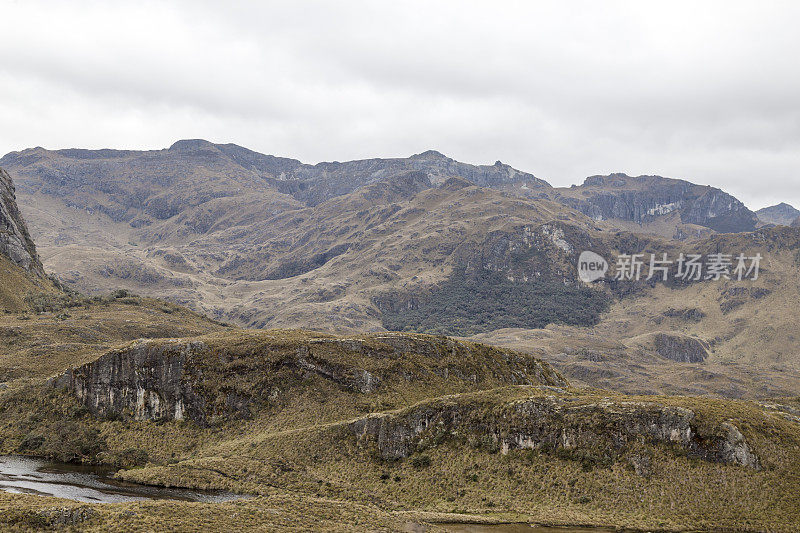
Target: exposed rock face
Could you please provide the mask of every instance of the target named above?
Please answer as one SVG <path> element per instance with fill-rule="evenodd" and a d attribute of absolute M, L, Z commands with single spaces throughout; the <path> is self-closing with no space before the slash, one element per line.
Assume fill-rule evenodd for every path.
<path fill-rule="evenodd" d="M 292 382 L 314 376 L 331 382 L 346 392 L 357 394 L 368 394 L 382 390 L 388 380 L 400 379 L 411 384 L 433 380 L 458 380 L 478 389 L 501 384 L 539 384 L 563 386 L 567 382 L 546 364 L 534 358 L 503 350 L 444 339 L 387 334 L 363 338 L 346 339 L 325 337 L 287 343 L 266 335 L 256 336 L 260 341 L 228 348 L 226 343 L 211 345 L 201 341 L 140 341 L 125 349 L 109 352 L 95 361 L 70 370 L 50 381 L 52 386 L 69 390 L 96 416 L 130 416 L 139 420 L 190 420 L 205 426 L 214 418 L 248 418 L 252 409 L 274 398 Z M 400 360 L 407 361 L 410 365 L 403 369 Z"/>
<path fill-rule="evenodd" d="M 701 433 L 694 412 L 689 409 L 648 402 L 614 402 L 609 400 L 573 405 L 569 397 L 546 396 L 511 402 L 488 410 L 488 406 L 437 402 L 411 409 L 400 415 L 373 415 L 350 423 L 350 430 L 361 442 L 375 444 L 383 458 L 389 460 L 405 458 L 418 449 L 450 437 L 460 437 L 475 442 L 490 440 L 503 454 L 514 449 L 535 449 L 583 452 L 601 460 L 616 461 L 640 444 L 658 444 L 678 447 L 690 456 L 709 461 L 746 466 L 755 469 L 760 469 L 759 459 L 751 450 L 740 431 L 731 423 L 725 422 L 707 434 Z M 649 465 L 639 460 L 641 475 L 648 475 Z"/>
<path fill-rule="evenodd" d="M 781 203 L 776 205 L 760 209 L 756 211 L 756 214 L 761 221 L 768 224 L 785 225 L 792 225 L 792 223 L 800 217 L 800 211 L 787 203 Z"/>
<path fill-rule="evenodd" d="M 545 279 L 568 283 L 576 281 L 576 273 L 574 265 L 581 250 L 602 248 L 599 242 L 593 241 L 585 231 L 575 226 L 557 221 L 553 221 L 544 224 L 516 227 L 509 230 L 489 233 L 483 243 L 477 244 L 468 243 L 459 247 L 456 253 L 457 260 L 470 273 L 482 270 L 502 273 L 511 281 L 527 281 L 537 279 Z"/>
<path fill-rule="evenodd" d="M 26 226 L 17 206 L 14 185 L 8 173 L 0 168 L 0 253 L 10 258 L 12 262 L 33 273 L 44 275 L 43 268 L 38 258 L 34 244 L 29 234 Z"/>
<path fill-rule="evenodd" d="M 753 231 L 758 221 L 757 216 L 734 197 L 716 188 L 696 185 L 686 181 L 655 176 L 630 177 L 624 174 L 613 174 L 605 176 L 594 176 L 587 178 L 582 186 L 564 191 L 564 195 L 556 199 L 597 220 L 617 219 L 642 223 L 651 221 L 660 216 L 676 212 L 680 215 L 681 222 L 707 227 L 720 232 L 734 232 Z"/>
<path fill-rule="evenodd" d="M 138 420 L 182 419 L 187 418 L 203 422 L 205 418 L 205 400 L 193 391 L 190 381 L 186 380 L 187 361 L 193 353 L 207 347 L 200 343 L 173 343 L 162 345 L 140 342 L 128 349 L 107 354 L 96 361 L 68 371 L 51 382 L 55 387 L 68 387 L 92 413 L 102 416 L 121 415 L 127 410 Z"/>
<path fill-rule="evenodd" d="M 771 402 L 761 402 L 761 405 L 765 410 L 777 412 L 787 420 L 800 424 L 800 408 L 789 405 Z"/>
<path fill-rule="evenodd" d="M 681 335 L 658 333 L 654 336 L 655 347 L 658 354 L 668 359 L 679 362 L 692 363 L 702 363 L 708 356 L 707 347 L 703 342 L 695 338 Z"/>
<path fill-rule="evenodd" d="M 706 316 L 704 312 L 698 308 L 694 307 L 680 309 L 670 308 L 664 312 L 664 316 L 672 318 L 678 318 L 684 321 L 691 322 L 699 322 Z"/>

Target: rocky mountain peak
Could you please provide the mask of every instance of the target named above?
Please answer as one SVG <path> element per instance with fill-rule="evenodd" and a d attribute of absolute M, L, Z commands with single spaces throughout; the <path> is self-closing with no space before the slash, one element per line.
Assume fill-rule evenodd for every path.
<path fill-rule="evenodd" d="M 28 271 L 37 274 L 44 275 L 44 270 L 36 252 L 35 247 L 24 221 L 17 206 L 14 185 L 9 174 L 4 170 L 0 168 L 0 254 L 6 256 L 14 263 Z"/>
<path fill-rule="evenodd" d="M 596 175 L 585 178 L 583 185 L 587 187 L 624 187 L 632 178 L 626 174 L 622 173 L 613 173 L 608 175 Z"/>
<path fill-rule="evenodd" d="M 434 160 L 436 159 L 441 160 L 449 160 L 450 158 L 440 152 L 433 150 L 428 150 L 416 155 L 411 156 L 411 159 L 428 160 Z"/>
<path fill-rule="evenodd" d="M 764 223 L 780 225 L 791 225 L 800 215 L 800 211 L 792 206 L 784 202 L 779 203 L 779 204 L 760 209 L 756 213 L 759 219 Z"/>
<path fill-rule="evenodd" d="M 216 146 L 209 141 L 202 139 L 184 139 L 176 142 L 170 146 L 169 151 L 174 151 L 178 152 L 183 151 L 193 151 L 209 149 L 214 149 Z"/>

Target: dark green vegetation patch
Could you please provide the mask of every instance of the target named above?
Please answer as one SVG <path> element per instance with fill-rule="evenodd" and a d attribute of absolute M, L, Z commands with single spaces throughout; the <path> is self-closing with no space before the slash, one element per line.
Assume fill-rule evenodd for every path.
<path fill-rule="evenodd" d="M 412 331 L 448 335 L 470 335 L 502 328 L 541 328 L 553 323 L 584 326 L 597 324 L 601 314 L 609 308 L 611 297 L 602 291 L 576 284 L 566 285 L 559 281 L 535 280 L 523 283 L 510 281 L 501 273 L 484 270 L 470 277 L 462 270 L 458 270 L 429 294 L 409 305 L 382 306 L 382 320 L 385 328 L 396 331 Z"/>

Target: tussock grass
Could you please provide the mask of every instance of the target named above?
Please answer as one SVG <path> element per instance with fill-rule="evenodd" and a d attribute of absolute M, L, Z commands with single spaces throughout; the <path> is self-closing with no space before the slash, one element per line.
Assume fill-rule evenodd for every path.
<path fill-rule="evenodd" d="M 254 392 L 256 384 L 269 382 L 279 391 L 266 390 L 268 401 L 254 402 L 250 419 L 219 418 L 206 428 L 187 421 L 151 422 L 134 420 L 125 414 L 109 419 L 94 418 L 72 395 L 46 386 L 41 371 L 0 392 L 0 453 L 26 453 L 115 465 L 120 479 L 168 486 L 232 490 L 257 497 L 229 504 L 190 504 L 167 502 L 86 507 L 93 511 L 82 527 L 100 530 L 113 524 L 133 531 L 167 527 L 175 530 L 243 528 L 341 530 L 399 530 L 414 522 L 454 517 L 561 524 L 582 524 L 660 530 L 719 528 L 742 530 L 797 531 L 800 506 L 795 487 L 800 486 L 800 426 L 781 411 L 752 402 L 698 397 L 631 396 L 599 390 L 510 385 L 506 363 L 515 358 L 536 361 L 510 351 L 422 335 L 387 338 L 385 334 L 339 337 L 307 331 L 257 331 L 221 330 L 198 338 L 207 346 L 191 362 L 202 370 L 204 388 Z M 469 407 L 467 423 L 477 428 L 509 416 L 516 401 L 556 396 L 574 407 L 600 403 L 646 403 L 692 409 L 698 433 L 714 432 L 723 421 L 737 425 L 760 460 L 761 470 L 691 459 L 668 446 L 641 443 L 609 462 L 590 449 L 562 450 L 556 449 L 512 450 L 504 455 L 493 440 L 479 438 L 480 432 L 433 432 L 405 460 L 382 460 L 373 442 L 356 438 L 349 423 L 364 416 L 404 416 L 420 408 Z M 269 365 L 305 347 L 307 359 L 344 369 L 365 369 L 383 378 L 381 387 L 366 392 L 346 387 L 321 374 L 289 371 L 270 376 Z M 52 519 L 43 509 L 74 504 L 0 494 L 0 508 L 15 509 L 0 516 L 9 527 L 35 527 Z M 110 302 L 107 309 L 171 317 L 144 301 L 139 307 Z M 646 457 L 652 473 L 647 477 L 639 476 L 627 461 L 632 454 Z M 601 418 L 587 417 L 582 422 L 590 431 L 605 431 Z M 779 400 L 787 409 L 798 404 L 796 399 Z M 98 313 L 76 307 L 74 313 Z"/>

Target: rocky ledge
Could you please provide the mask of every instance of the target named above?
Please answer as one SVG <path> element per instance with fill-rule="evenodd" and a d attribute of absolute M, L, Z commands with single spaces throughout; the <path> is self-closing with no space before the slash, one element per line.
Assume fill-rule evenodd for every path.
<path fill-rule="evenodd" d="M 349 429 L 362 445 L 375 446 L 383 460 L 398 460 L 447 439 L 458 439 L 490 446 L 503 453 L 518 449 L 535 449 L 556 453 L 560 456 L 591 460 L 593 464 L 610 464 L 625 457 L 640 475 L 649 475 L 647 463 L 638 452 L 643 445 L 666 445 L 690 457 L 712 462 L 739 465 L 759 470 L 760 462 L 737 427 L 732 422 L 724 422 L 710 430 L 702 430 L 696 412 L 683 407 L 664 405 L 652 402 L 614 401 L 607 399 L 588 403 L 574 396 L 559 394 L 535 397 L 498 404 L 485 404 L 481 402 L 435 401 L 400 413 L 373 415 L 350 423 Z"/>

